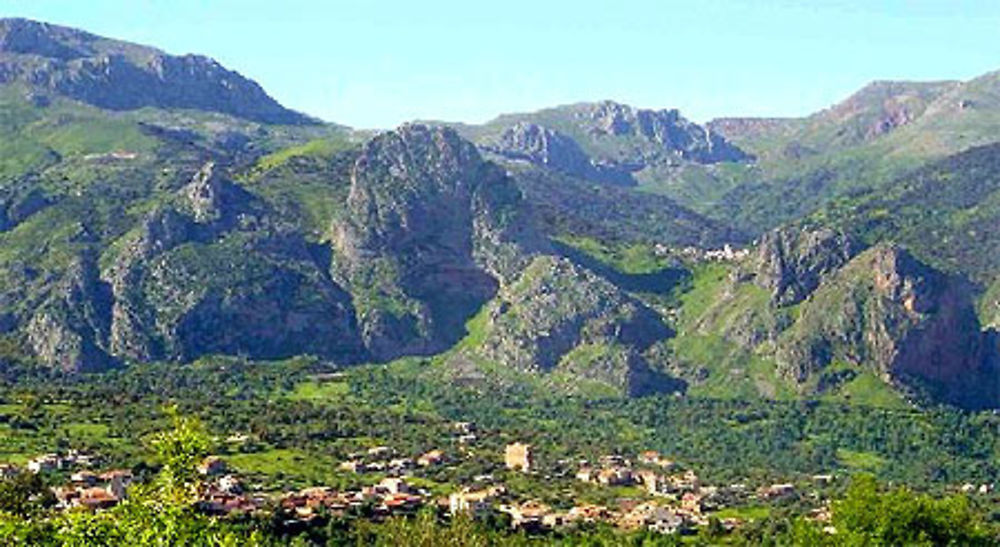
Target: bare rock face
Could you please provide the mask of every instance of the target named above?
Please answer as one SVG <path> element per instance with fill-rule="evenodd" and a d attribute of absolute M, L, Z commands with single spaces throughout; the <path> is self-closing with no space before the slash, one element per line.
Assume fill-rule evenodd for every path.
<path fill-rule="evenodd" d="M 605 101 L 595 104 L 580 115 L 589 132 L 594 135 L 638 137 L 657 144 L 662 150 L 699 163 L 714 163 L 722 161 L 737 161 L 748 159 L 747 154 L 727 141 L 721 136 L 684 118 L 675 109 L 658 111 L 635 108 L 610 101 Z"/>
<path fill-rule="evenodd" d="M 959 82 L 907 82 L 877 81 L 869 84 L 844 101 L 819 115 L 824 118 L 846 123 L 841 139 L 862 142 L 872 140 L 913 122 L 924 114 L 929 105 L 935 100 L 958 86 Z"/>
<path fill-rule="evenodd" d="M 282 107 L 255 82 L 223 67 L 212 59 L 195 55 L 171 56 L 155 49 L 102 38 L 79 30 L 23 19 L 0 19 L 0 83 L 23 82 L 41 91 L 64 96 L 110 110 L 130 110 L 150 106 L 165 108 L 191 108 L 219 112 L 265 123 L 296 124 L 314 123 L 308 117 Z"/>
<path fill-rule="evenodd" d="M 520 267 L 523 251 L 519 239 L 532 237 L 530 230 L 521 224 L 521 197 L 513 183 L 497 166 L 483 161 L 475 147 L 449 129 L 410 125 L 377 137 L 367 143 L 353 167 L 347 217 L 338 224 L 334 273 L 354 295 L 365 295 L 356 299 L 362 332 L 367 346 L 377 358 L 386 359 L 405 354 L 424 354 L 444 350 L 460 338 L 465 320 L 496 292 L 498 283 Z"/>
<path fill-rule="evenodd" d="M 519 122 L 505 130 L 494 143 L 484 145 L 484 149 L 507 159 L 526 161 L 534 164 L 553 169 L 566 174 L 584 179 L 620 185 L 636 185 L 635 181 L 627 170 L 612 166 L 597 164 L 581 150 L 578 144 L 570 138 L 546 127 L 527 122 Z"/>
<path fill-rule="evenodd" d="M 151 211 L 133 233 L 120 242 L 117 255 L 103 274 L 114 296 L 110 311 L 109 351 L 115 355 L 137 360 L 190 360 L 209 353 L 243 354 L 253 358 L 270 359 L 309 353 L 342 362 L 356 362 L 366 355 L 357 328 L 350 296 L 330 279 L 326 267 L 300 235 L 285 231 L 271 222 L 264 206 L 208 163 L 177 193 L 175 203 Z"/>
<path fill-rule="evenodd" d="M 577 378 L 595 380 L 618 388 L 628 393 L 638 393 L 648 388 L 653 376 L 641 352 L 671 333 L 655 313 L 605 280 L 565 259 L 542 255 L 534 260 L 515 283 L 504 288 L 489 308 L 487 331 L 480 355 L 486 359 L 520 371 L 543 375 L 555 373 L 570 373 Z"/>
<path fill-rule="evenodd" d="M 85 255 L 75 260 L 46 302 L 39 306 L 29 321 L 26 329 L 28 342 L 38 359 L 47 365 L 68 372 L 91 372 L 104 370 L 116 364 L 107 351 L 111 297 L 109 288 L 98 279 L 96 261 L 93 256 Z"/>
<path fill-rule="evenodd" d="M 902 384 L 918 382 L 942 393 L 944 399 L 959 402 L 963 398 L 983 396 L 982 387 L 994 398 L 995 379 L 988 372 L 986 338 L 979 326 L 967 285 L 919 262 L 903 249 L 892 245 L 880 245 L 864 252 L 820 286 L 803 306 L 799 320 L 779 341 L 777 357 L 789 376 L 802 382 L 811 373 L 835 362 L 869 366 L 887 382 Z"/>
<path fill-rule="evenodd" d="M 214 172 L 214 163 L 209 162 L 195 175 L 190 183 L 182 190 L 194 213 L 195 222 L 204 223 L 221 218 L 222 195 L 225 190 L 221 177 L 216 176 Z"/>
<path fill-rule="evenodd" d="M 152 321 L 152 313 L 145 304 L 138 284 L 143 273 L 146 262 L 153 257 L 169 251 L 193 238 L 194 226 L 192 219 L 169 207 L 154 210 L 141 221 L 137 236 L 123 243 L 123 248 L 111 268 L 103 276 L 111 287 L 114 297 L 111 313 L 111 330 L 109 344 L 112 353 L 140 360 L 149 360 L 160 353 L 153 345 L 148 324 Z"/>
<path fill-rule="evenodd" d="M 277 359 L 302 354 L 312 354 L 339 362 L 355 362 L 365 355 L 357 329 L 349 295 L 329 280 L 325 272 L 313 259 L 303 241 L 294 234 L 249 234 L 236 232 L 209 243 L 187 244 L 150 261 L 136 281 L 148 309 L 155 310 L 150 324 L 153 344 L 166 357 L 185 361 L 212 353 L 243 354 L 260 359 Z"/>
<path fill-rule="evenodd" d="M 564 169 L 586 169 L 590 164 L 589 158 L 585 154 L 573 140 L 550 129 L 529 122 L 520 122 L 505 130 L 500 136 L 496 146 L 497 151 L 503 152 L 515 157 L 520 157 L 539 164 L 551 166 L 558 166 Z"/>
<path fill-rule="evenodd" d="M 793 228 L 780 228 L 763 235 L 751 260 L 742 269 L 741 275 L 752 277 L 756 284 L 772 292 L 772 302 L 782 305 L 794 304 L 800 301 L 817 288 L 825 277 L 841 268 L 861 250 L 861 246 L 845 234 L 826 228 L 810 231 Z"/>

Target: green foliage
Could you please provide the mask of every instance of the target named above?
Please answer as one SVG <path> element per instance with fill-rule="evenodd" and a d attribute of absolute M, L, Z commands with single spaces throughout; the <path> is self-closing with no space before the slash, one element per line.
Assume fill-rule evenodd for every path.
<path fill-rule="evenodd" d="M 652 245 L 637 243 L 624 244 L 606 243 L 590 237 L 566 235 L 556 238 L 556 240 L 581 251 L 623 274 L 651 274 L 669 267 L 673 264 L 669 259 L 657 256 Z"/>
<path fill-rule="evenodd" d="M 191 504 L 197 497 L 200 480 L 197 468 L 199 463 L 207 454 L 210 448 L 209 437 L 200 422 L 194 418 L 181 416 L 175 406 L 167 408 L 167 414 L 172 418 L 173 429 L 153 435 L 151 444 L 160 461 L 162 466 L 154 486 L 158 498 L 177 504 Z"/>
<path fill-rule="evenodd" d="M 833 524 L 837 530 L 833 544 L 840 545 L 992 545 L 998 539 L 989 533 L 981 516 L 976 513 L 965 496 L 947 496 L 940 498 L 914 493 L 904 487 L 895 487 L 883 492 L 871 475 L 861 475 L 853 480 L 844 499 L 833 504 Z"/>
<path fill-rule="evenodd" d="M 960 272 L 981 280 L 992 280 L 999 265 L 994 227 L 1000 220 L 1000 146 L 992 145 L 973 149 L 930 164 L 881 188 L 835 201 L 814 215 L 809 221 L 833 226 L 872 244 L 882 241 L 894 241 L 904 245 L 922 260 L 947 271 Z"/>
<path fill-rule="evenodd" d="M 25 507 L 44 507 L 44 503 L 37 500 L 44 487 L 40 486 L 37 475 L 27 479 L 18 479 L 0 484 L 0 541 L 32 545 L 58 545 L 67 547 L 114 546 L 210 546 L 257 545 L 263 543 L 260 533 L 241 529 L 199 513 L 194 504 L 203 485 L 196 468 L 210 445 L 209 439 L 197 420 L 179 415 L 175 408 L 168 408 L 174 428 L 155 434 L 150 443 L 159 456 L 162 466 L 154 480 L 148 485 L 135 486 L 130 489 L 128 498 L 109 510 L 94 513 L 82 510 L 46 515 Z M 17 523 L 9 516 L 31 518 Z"/>
<path fill-rule="evenodd" d="M 27 518 L 32 516 L 47 507 L 53 505 L 55 501 L 51 491 L 47 488 L 40 475 L 27 472 L 21 472 L 13 477 L 0 482 L 0 514 L 7 514 L 21 518 Z"/>
<path fill-rule="evenodd" d="M 849 381 L 834 391 L 824 393 L 823 399 L 858 405 L 888 408 L 904 409 L 910 406 L 903 396 L 891 386 L 879 378 L 872 371 L 861 371 Z"/>
<path fill-rule="evenodd" d="M 305 157 L 319 157 L 328 156 L 350 148 L 354 144 L 342 134 L 335 137 L 315 139 L 302 144 L 282 149 L 263 156 L 257 160 L 251 172 L 259 174 L 281 167 L 294 158 Z"/>

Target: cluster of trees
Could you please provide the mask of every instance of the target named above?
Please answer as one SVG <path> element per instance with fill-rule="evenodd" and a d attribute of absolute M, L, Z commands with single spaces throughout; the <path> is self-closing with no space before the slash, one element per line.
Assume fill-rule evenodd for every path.
<path fill-rule="evenodd" d="M 164 426 L 160 407 L 174 402 L 183 412 L 198 416 L 215 435 L 250 432 L 255 441 L 244 446 L 243 451 L 283 448 L 341 457 L 359 448 L 357 439 L 389 442 L 400 451 L 414 453 L 449 446 L 453 439 L 452 421 L 471 421 L 501 436 L 484 440 L 487 449 L 497 449 L 512 439 L 535 443 L 542 462 L 655 449 L 689 465 L 711 480 L 779 479 L 795 472 L 804 474 L 869 470 L 881 478 L 925 488 L 968 482 L 990 483 L 999 471 L 992 457 L 1000 448 L 1000 416 L 944 408 L 921 411 L 894 410 L 812 402 L 729 401 L 663 396 L 590 400 L 540 392 L 528 385 L 460 388 L 426 377 L 427 364 L 417 362 L 409 369 L 373 367 L 350 368 L 338 382 L 344 386 L 344 394 L 312 401 L 288 396 L 323 365 L 308 359 L 266 364 L 224 358 L 189 366 L 149 365 L 93 377 L 27 377 L 0 390 L 0 422 L 10 429 L 9 444 L 22 441 L 24 455 L 66 447 L 92 448 L 107 456 L 111 465 L 132 465 L 144 456 L 142 437 Z M 107 434 L 81 438 L 68 422 L 103 425 Z M 863 454 L 870 464 L 867 469 L 845 458 L 845 454 Z"/>

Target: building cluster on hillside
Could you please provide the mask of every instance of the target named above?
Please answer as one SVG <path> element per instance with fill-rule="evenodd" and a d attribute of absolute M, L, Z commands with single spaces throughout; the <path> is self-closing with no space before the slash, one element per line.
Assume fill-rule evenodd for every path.
<path fill-rule="evenodd" d="M 622 499 L 617 508 L 594 505 L 577 505 L 568 510 L 558 511 L 537 500 L 510 500 L 502 486 L 475 490 L 466 488 L 449 496 L 450 513 L 465 512 L 478 515 L 494 509 L 509 516 L 513 527 L 531 530 L 553 529 L 588 522 L 603 522 L 625 529 L 643 528 L 662 533 L 678 533 L 707 524 L 707 513 L 749 499 L 746 486 L 736 484 L 725 487 L 704 485 L 692 470 L 681 471 L 673 461 L 654 451 L 644 451 L 638 455 L 637 465 L 622 455 L 604 455 L 595 463 L 581 461 L 574 477 L 578 480 L 604 487 L 627 486 L 640 486 L 656 500 Z M 504 464 L 509 469 L 522 472 L 532 471 L 534 464 L 531 446 L 523 443 L 511 443 L 504 450 Z M 722 523 L 727 529 L 741 525 L 739 519 L 723 519 Z"/>
<path fill-rule="evenodd" d="M 446 462 L 445 452 L 441 449 L 433 449 L 414 457 L 400 457 L 395 449 L 387 446 L 375 446 L 364 452 L 349 453 L 348 459 L 339 464 L 339 470 L 344 471 L 358 473 L 375 472 L 397 477 L 405 475 L 418 467 L 426 468 L 442 464 Z"/>
<path fill-rule="evenodd" d="M 248 492 L 239 476 L 230 470 L 224 459 L 217 456 L 208 456 L 201 461 L 197 468 L 198 472 L 206 478 L 206 488 L 202 491 L 198 505 L 201 510 L 209 514 L 220 515 L 238 513 L 253 513 L 264 510 L 270 505 L 271 501 L 268 497 L 260 493 L 254 493 Z"/>
<path fill-rule="evenodd" d="M 415 488 L 403 479 L 396 477 L 388 477 L 373 485 L 354 490 L 340 491 L 326 487 L 313 487 L 286 494 L 279 499 L 279 506 L 287 519 L 307 522 L 321 514 L 342 515 L 351 510 L 370 505 L 372 509 L 372 516 L 379 517 L 413 513 L 425 504 L 429 494 L 425 491 Z"/>
<path fill-rule="evenodd" d="M 468 486 L 462 488 L 460 491 L 453 493 L 447 498 L 447 505 L 449 513 L 453 515 L 463 513 L 474 516 L 481 516 L 491 510 L 495 502 L 506 493 L 506 489 L 502 486 L 491 486 L 479 489 L 474 489 Z"/>
<path fill-rule="evenodd" d="M 50 453 L 38 456 L 30 460 L 26 466 L 27 470 L 36 474 L 90 467 L 95 464 L 95 457 L 91 454 L 77 450 L 69 450 L 66 454 Z"/>
<path fill-rule="evenodd" d="M 116 469 L 98 473 L 87 470 L 77 471 L 71 475 L 69 484 L 52 488 L 57 502 L 57 507 L 65 509 L 76 507 L 81 507 L 89 509 L 104 509 L 114 506 L 126 497 L 126 489 L 133 480 L 132 471 L 123 469 Z"/>
<path fill-rule="evenodd" d="M 682 258 L 699 262 L 739 262 L 747 258 L 750 254 L 750 248 L 737 249 L 726 243 L 721 249 L 705 249 L 689 246 L 678 250 L 658 243 L 654 248 L 654 254 L 661 257 L 670 256 L 679 254 Z"/>
<path fill-rule="evenodd" d="M 401 456 L 395 448 L 387 446 L 373 446 L 364 451 L 348 454 L 347 459 L 339 464 L 339 470 L 356 473 L 381 473 L 391 476 L 403 476 L 408 474 L 416 468 L 425 468 L 437 466 L 449 462 L 444 448 L 435 448 L 428 451 L 411 457 Z M 464 447 L 476 441 L 476 426 L 471 422 L 454 422 L 452 426 L 454 431 L 454 441 L 461 446 L 460 450 L 464 450 Z"/>
<path fill-rule="evenodd" d="M 102 509 L 114 506 L 126 497 L 126 488 L 133 480 L 132 471 L 124 469 L 114 469 L 96 472 L 89 469 L 97 463 L 97 459 L 94 455 L 77 450 L 70 450 L 65 453 L 51 453 L 40 455 L 28 461 L 24 469 L 29 473 L 38 474 L 59 473 L 70 472 L 69 482 L 52 488 L 58 509 L 64 509 L 80 507 L 88 509 Z M 0 476 L 11 477 L 23 471 L 17 467 L 8 464 L 0 467 Z"/>

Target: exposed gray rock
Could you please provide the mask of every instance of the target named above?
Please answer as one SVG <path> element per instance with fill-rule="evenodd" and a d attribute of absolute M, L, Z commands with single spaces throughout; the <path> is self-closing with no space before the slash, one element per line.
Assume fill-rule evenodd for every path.
<path fill-rule="evenodd" d="M 653 376 L 641 353 L 655 342 L 668 336 L 670 332 L 655 313 L 605 280 L 565 259 L 548 256 L 538 256 L 516 282 L 503 288 L 488 310 L 487 332 L 480 354 L 483 358 L 523 372 L 548 375 L 554 371 L 568 372 L 580 378 L 602 381 L 631 393 L 646 391 Z"/>
<path fill-rule="evenodd" d="M 756 284 L 771 291 L 773 303 L 784 305 L 798 303 L 819 286 L 824 277 L 842 267 L 861 250 L 861 245 L 842 233 L 826 228 L 814 230 L 804 230 L 793 227 L 785 227 L 768 232 L 761 237 L 754 256 L 741 268 L 740 275 L 751 276 Z"/>
<path fill-rule="evenodd" d="M 309 353 L 340 362 L 355 362 L 365 357 L 350 296 L 329 278 L 325 263 L 321 263 L 300 234 L 288 232 L 270 220 L 262 203 L 223 175 L 213 164 L 206 164 L 176 195 L 175 205 L 164 205 L 147 214 L 138 229 L 119 242 L 117 254 L 104 274 L 114 294 L 109 345 L 113 354 L 137 360 L 191 360 L 208 353 L 244 354 L 253 358 L 269 359 Z"/>
<path fill-rule="evenodd" d="M 530 122 L 519 122 L 505 130 L 494 143 L 483 145 L 484 149 L 507 159 L 526 161 L 584 179 L 620 185 L 635 185 L 635 181 L 627 170 L 614 167 L 597 164 L 581 150 L 578 144 L 570 138 L 548 128 Z"/>
<path fill-rule="evenodd" d="M 591 105 L 578 115 L 592 135 L 639 137 L 659 145 L 662 150 L 686 159 L 702 163 L 714 163 L 722 161 L 737 161 L 748 159 L 748 155 L 719 135 L 682 117 L 676 109 L 655 111 L 635 108 L 610 101 L 605 101 Z"/>
<path fill-rule="evenodd" d="M 0 19 L 0 83 L 24 82 L 43 92 L 58 94 L 110 110 L 129 110 L 150 106 L 165 108 L 191 108 L 219 112 L 265 123 L 299 124 L 314 123 L 308 117 L 283 107 L 265 93 L 257 83 L 221 66 L 212 59 L 195 55 L 172 56 L 155 49 L 102 38 L 79 30 L 23 19 Z"/>
<path fill-rule="evenodd" d="M 201 233 L 201 238 L 210 238 L 217 234 L 235 227 L 247 227 L 258 222 L 260 217 L 264 215 L 263 206 L 259 199 L 221 174 L 213 162 L 208 162 L 192 176 L 192 180 L 178 192 L 183 199 L 181 205 L 183 209 L 191 214 L 196 222 L 201 225 L 197 228 Z"/>
<path fill-rule="evenodd" d="M 395 131 L 378 136 L 365 145 L 352 170 L 347 216 L 338 223 L 334 272 L 354 294 L 364 296 L 355 300 L 366 344 L 380 360 L 411 353 L 430 353 L 446 349 L 461 336 L 463 322 L 496 292 L 498 280 L 518 266 L 522 252 L 518 237 L 531 238 L 531 231 L 519 225 L 521 197 L 516 187 L 497 166 L 483 161 L 475 147 L 451 130 L 409 124 Z"/>
<path fill-rule="evenodd" d="M 195 221 L 201 223 L 210 222 L 221 218 L 222 194 L 224 190 L 221 177 L 216 176 L 214 172 L 214 163 L 209 162 L 195 175 L 190 183 L 182 190 L 193 211 Z"/>
<path fill-rule="evenodd" d="M 950 277 L 919 262 L 903 249 L 892 245 L 880 245 L 862 253 L 819 287 L 802 309 L 799 321 L 779 340 L 777 356 L 787 374 L 798 381 L 834 362 L 868 366 L 887 382 L 902 384 L 914 381 L 941 393 L 943 399 L 966 404 L 996 399 L 996 378 L 987 368 L 987 338 L 981 329 L 971 302 L 969 287 L 962 280 Z"/>
<path fill-rule="evenodd" d="M 36 309 L 26 328 L 28 342 L 38 359 L 49 366 L 55 367 L 67 372 L 91 372 L 104 370 L 114 365 L 114 361 L 106 351 L 108 337 L 111 299 L 110 289 L 99 280 L 95 257 L 85 254 L 74 262 L 48 299 Z"/>

